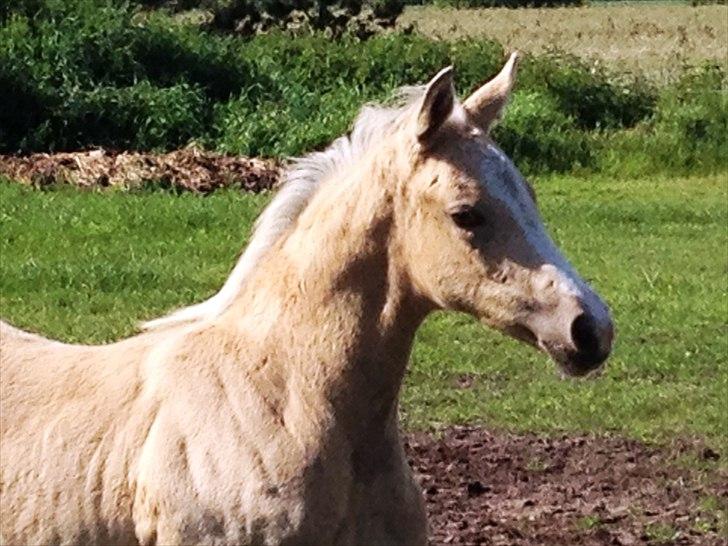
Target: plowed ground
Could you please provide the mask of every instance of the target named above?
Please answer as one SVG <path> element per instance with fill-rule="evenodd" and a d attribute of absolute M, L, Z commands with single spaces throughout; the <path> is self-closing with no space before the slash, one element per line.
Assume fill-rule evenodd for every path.
<path fill-rule="evenodd" d="M 431 530 L 431 544 L 488 545 L 688 545 L 726 545 L 726 508 L 728 501 L 728 476 L 720 468 L 719 460 L 721 455 L 697 442 L 680 441 L 667 448 L 656 448 L 625 438 L 570 435 L 546 437 L 529 434 L 495 433 L 476 427 L 451 427 L 435 436 L 421 433 L 409 436 L 406 446 L 410 462 L 424 491 Z"/>

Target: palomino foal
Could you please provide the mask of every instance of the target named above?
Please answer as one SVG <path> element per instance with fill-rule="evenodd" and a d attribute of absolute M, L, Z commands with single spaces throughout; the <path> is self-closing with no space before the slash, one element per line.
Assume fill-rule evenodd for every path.
<path fill-rule="evenodd" d="M 287 185 L 263 215 L 253 240 L 219 295 L 153 323 L 146 333 L 106 346 L 75 346 L 52 341 L 2 325 L 1 531 L 3 544 L 164 545 L 184 544 L 417 546 L 426 544 L 426 523 L 422 500 L 403 453 L 397 418 L 397 399 L 415 332 L 427 314 L 436 309 L 464 310 L 487 324 L 543 349 L 569 374 L 581 375 L 601 366 L 611 350 L 612 328 L 607 308 L 563 258 L 543 228 L 530 187 L 489 137 L 489 130 L 506 103 L 516 71 L 513 55 L 501 72 L 462 103 L 455 98 L 450 68 L 442 71 L 402 109 L 365 108 L 351 134 L 293 167 Z"/>

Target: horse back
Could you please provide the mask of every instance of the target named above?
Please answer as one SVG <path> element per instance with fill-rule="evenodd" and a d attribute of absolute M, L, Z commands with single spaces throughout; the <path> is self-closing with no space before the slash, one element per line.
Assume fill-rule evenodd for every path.
<path fill-rule="evenodd" d="M 0 322 L 0 473 L 0 532 L 3 544 L 137 544 L 131 515 L 132 495 L 129 480 L 135 446 L 143 442 L 143 425 L 144 414 L 138 410 L 141 387 L 138 369 L 133 360 L 144 352 L 131 341 L 103 346 L 72 345 L 50 340 Z"/>

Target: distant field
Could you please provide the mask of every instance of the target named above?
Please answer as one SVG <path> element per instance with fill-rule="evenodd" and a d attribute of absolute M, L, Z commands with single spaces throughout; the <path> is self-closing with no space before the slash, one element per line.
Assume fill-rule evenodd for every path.
<path fill-rule="evenodd" d="M 485 329 L 464 315 L 442 314 L 431 317 L 419 333 L 403 397 L 404 420 L 411 429 L 466 422 L 534 431 L 614 431 L 632 436 L 663 440 L 684 434 L 701 436 L 726 452 L 725 394 L 728 390 L 728 332 L 726 324 L 726 298 L 728 195 L 724 174 L 708 177 L 631 179 L 557 177 L 535 180 L 543 213 L 555 237 L 580 272 L 592 282 L 613 308 L 617 331 L 616 350 L 605 375 L 596 382 L 559 381 L 553 364 L 542 354 Z M 17 325 L 68 341 L 106 342 L 132 333 L 136 321 L 157 316 L 173 307 L 206 297 L 221 285 L 246 239 L 255 214 L 267 203 L 267 197 L 220 190 L 207 198 L 191 194 L 58 191 L 39 191 L 0 181 L 0 316 Z"/>
<path fill-rule="evenodd" d="M 728 57 L 728 5 L 698 6 L 642 3 L 642 4 L 608 4 L 580 7 L 537 9 L 492 9 L 458 10 L 449 8 L 409 7 L 399 19 L 402 26 L 414 23 L 423 35 L 448 39 L 464 37 L 488 37 L 500 42 L 507 48 L 533 52 L 540 52 L 558 48 L 587 59 L 599 60 L 620 69 L 642 72 L 655 81 L 664 81 L 679 72 L 684 64 L 698 64 L 708 60 L 726 64 Z"/>

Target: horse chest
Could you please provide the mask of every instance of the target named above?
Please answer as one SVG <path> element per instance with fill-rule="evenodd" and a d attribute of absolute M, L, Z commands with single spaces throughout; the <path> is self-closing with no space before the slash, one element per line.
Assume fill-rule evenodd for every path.
<path fill-rule="evenodd" d="M 383 450 L 389 454 L 387 463 L 367 464 L 341 445 L 334 444 L 307 458 L 301 457 L 296 461 L 273 450 L 266 453 L 240 445 L 237 455 L 218 457 L 213 461 L 206 461 L 189 448 L 184 460 L 166 461 L 166 470 L 149 473 L 137 491 L 135 520 L 137 532 L 142 544 L 239 544 L 243 545 L 284 544 L 354 545 L 369 544 L 416 545 L 424 535 L 425 525 L 418 488 L 411 479 L 397 449 Z M 155 483 L 151 478 L 164 476 L 177 478 Z"/>

